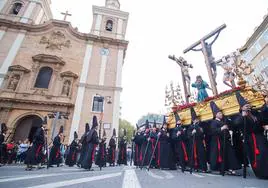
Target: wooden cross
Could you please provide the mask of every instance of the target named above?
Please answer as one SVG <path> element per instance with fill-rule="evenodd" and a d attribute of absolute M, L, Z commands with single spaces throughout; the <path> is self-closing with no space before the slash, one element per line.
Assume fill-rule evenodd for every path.
<path fill-rule="evenodd" d="M 174 61 L 180 66 L 181 70 L 182 79 L 184 90 L 185 99 L 186 103 L 189 103 L 190 91 L 189 92 L 190 84 L 190 76 L 189 79 L 189 83 L 187 83 L 186 79 L 185 75 L 186 77 L 184 70 L 183 72 L 184 67 L 193 68 L 191 64 L 188 64 L 186 60 L 181 57 L 180 58 L 176 58 L 174 54 L 173 56 L 170 55 L 169 54 L 168 58 Z"/>
<path fill-rule="evenodd" d="M 67 16 L 71 16 L 73 15 L 68 13 L 70 12 L 66 11 L 64 14 L 63 12 L 60 14 L 64 15 L 64 19 L 62 20 L 66 21 L 67 17 Z"/>
<path fill-rule="evenodd" d="M 193 51 L 202 51 L 204 56 L 207 69 L 211 85 L 214 96 L 215 95 L 219 94 L 218 93 L 216 85 L 216 78 L 213 76 L 211 62 L 212 53 L 211 48 L 212 44 L 216 41 L 221 31 L 226 28 L 226 27 L 225 23 L 207 35 L 203 37 L 203 38 L 196 42 L 182 52 L 186 53 L 192 50 Z M 216 36 L 213 41 L 209 44 L 209 49 L 207 44 L 206 41 L 207 40 L 214 36 L 215 34 Z M 201 44 L 201 49 L 195 49 L 195 47 L 196 47 Z"/>

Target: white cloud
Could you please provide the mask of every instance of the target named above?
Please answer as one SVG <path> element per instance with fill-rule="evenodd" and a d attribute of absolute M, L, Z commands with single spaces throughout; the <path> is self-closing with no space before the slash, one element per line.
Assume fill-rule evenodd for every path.
<path fill-rule="evenodd" d="M 245 43 L 247 38 L 253 33 L 255 27 L 261 23 L 263 17 L 267 12 L 267 5 L 268 0 L 258 0 L 254 1 L 244 0 L 168 0 L 164 1 L 148 0 L 121 0 L 121 10 L 129 12 L 130 16 L 127 31 L 127 40 L 130 41 L 123 70 L 123 78 L 122 109 L 122 117 L 134 123 L 143 115 L 149 112 L 158 112 L 164 108 L 164 93 L 165 85 L 172 80 L 175 82 L 181 81 L 180 71 L 177 65 L 166 57 L 170 54 L 182 55 L 194 66 L 194 70 L 191 72 L 192 80 L 199 74 L 203 75 L 204 79 L 209 82 L 203 56 L 201 52 L 190 52 L 184 55 L 182 51 L 196 41 L 223 23 L 227 23 L 227 28 L 223 30 L 218 39 L 213 46 L 213 54 L 217 59 L 240 47 Z M 55 19 L 64 19 L 60 13 L 69 10 L 73 15 L 67 19 L 72 23 L 73 27 L 78 27 L 79 31 L 86 32 L 90 32 L 92 21 L 92 5 L 104 6 L 105 0 L 52 0 L 52 4 L 53 14 Z M 223 76 L 219 73 L 218 80 L 219 86 L 219 90 L 222 91 L 226 89 L 221 82 Z"/>

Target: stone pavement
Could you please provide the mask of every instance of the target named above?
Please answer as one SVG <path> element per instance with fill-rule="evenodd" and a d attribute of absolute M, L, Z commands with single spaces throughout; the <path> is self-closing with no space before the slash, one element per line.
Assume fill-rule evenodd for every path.
<path fill-rule="evenodd" d="M 168 171 L 153 169 L 149 171 L 145 170 L 146 169 L 141 170 L 134 167 L 127 166 L 107 167 L 100 171 L 98 167 L 93 167 L 94 171 L 87 171 L 74 167 L 67 167 L 65 166 L 57 168 L 57 167 L 46 169 L 27 171 L 24 170 L 24 166 L 6 166 L 0 167 L 0 188 L 18 188 L 22 187 L 39 188 L 54 188 L 58 187 L 77 188 L 82 188 L 86 187 L 93 188 L 164 188 L 176 187 L 189 188 L 193 187 L 208 188 L 233 188 L 231 187 L 240 188 L 266 188 L 268 184 L 268 180 L 263 180 L 257 179 L 250 171 L 247 180 L 237 176 L 225 176 L 223 177 L 218 175 L 210 174 L 195 173 L 191 174 L 188 172 L 183 173 L 179 170 L 173 171 Z"/>

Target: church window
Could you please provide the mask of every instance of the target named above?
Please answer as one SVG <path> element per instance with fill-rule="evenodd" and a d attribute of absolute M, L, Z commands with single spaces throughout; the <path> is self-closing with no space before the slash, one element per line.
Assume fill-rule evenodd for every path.
<path fill-rule="evenodd" d="M 36 80 L 35 85 L 34 87 L 39 88 L 48 88 L 50 80 L 51 80 L 52 72 L 53 72 L 52 68 L 48 67 L 42 67 L 39 72 Z"/>
<path fill-rule="evenodd" d="M 20 11 L 23 5 L 21 4 L 23 3 L 15 3 L 15 5 L 14 3 L 10 13 L 15 15 L 19 15 L 18 14 Z"/>
<path fill-rule="evenodd" d="M 104 99 L 103 97 L 99 96 L 94 96 L 93 102 L 92 111 L 97 112 L 102 112 L 103 111 Z"/>
<path fill-rule="evenodd" d="M 108 20 L 106 23 L 106 31 L 110 31 L 110 33 L 113 29 L 113 21 L 112 20 Z"/>

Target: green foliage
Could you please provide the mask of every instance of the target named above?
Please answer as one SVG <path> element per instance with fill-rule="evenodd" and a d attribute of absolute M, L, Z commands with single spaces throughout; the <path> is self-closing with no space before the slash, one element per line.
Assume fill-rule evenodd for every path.
<path fill-rule="evenodd" d="M 122 119 L 119 119 L 119 138 L 123 137 L 124 131 L 123 133 L 123 129 L 126 129 L 127 135 L 127 140 L 129 144 L 131 141 L 131 139 L 133 135 L 134 126 L 132 125 L 131 124 L 131 123 L 126 120 Z"/>

